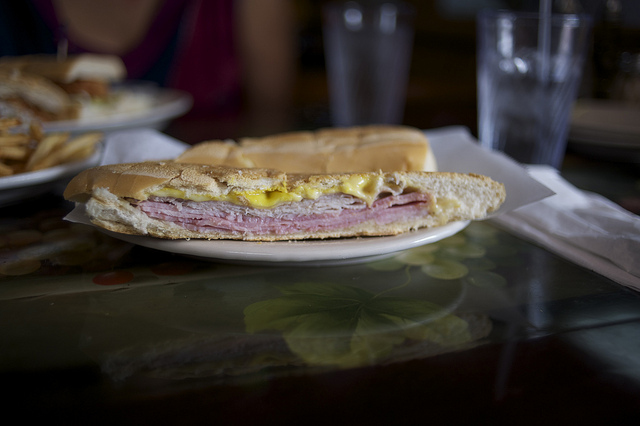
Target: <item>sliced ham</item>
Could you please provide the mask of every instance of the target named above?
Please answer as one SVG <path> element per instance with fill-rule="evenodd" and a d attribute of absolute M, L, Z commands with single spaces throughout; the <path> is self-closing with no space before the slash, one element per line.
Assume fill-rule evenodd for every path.
<path fill-rule="evenodd" d="M 362 200 L 346 194 L 332 194 L 322 196 L 314 200 L 306 199 L 296 202 L 283 203 L 272 208 L 254 208 L 221 201 L 212 201 L 198 202 L 172 198 L 155 197 L 144 201 L 137 202 L 137 206 L 151 218 L 172 222 L 192 231 L 205 232 L 218 232 L 264 234 L 286 234 L 299 231 L 312 232 L 337 229 L 372 220 L 379 224 L 384 224 L 415 217 L 423 216 L 429 213 L 431 202 L 429 195 L 416 192 L 410 192 L 404 194 L 387 196 L 379 199 L 369 206 Z"/>

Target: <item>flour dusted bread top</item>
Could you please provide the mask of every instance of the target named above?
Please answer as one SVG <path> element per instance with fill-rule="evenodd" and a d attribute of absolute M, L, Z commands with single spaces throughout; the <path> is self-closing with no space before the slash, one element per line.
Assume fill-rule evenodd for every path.
<path fill-rule="evenodd" d="M 135 163 L 124 163 L 95 167 L 82 172 L 71 180 L 64 193 L 65 198 L 73 201 L 84 202 L 96 188 L 105 188 L 118 197 L 145 200 L 150 196 L 167 189 L 180 190 L 185 198 L 196 196 L 214 199 L 233 192 L 254 193 L 264 192 L 301 193 L 300 187 L 311 198 L 329 190 L 338 190 L 356 194 L 363 193 L 362 198 L 376 198 L 387 193 L 396 194 L 408 191 L 422 191 L 441 197 L 476 199 L 494 209 L 505 199 L 504 186 L 482 175 L 441 172 L 380 172 L 317 174 L 298 174 L 269 169 L 250 169 L 182 163 L 170 161 L 150 161 Z"/>
<path fill-rule="evenodd" d="M 422 131 L 408 126 L 359 126 L 347 128 L 328 128 L 311 131 L 290 132 L 259 138 L 242 138 L 238 142 L 216 140 L 199 143 L 186 151 L 176 159 L 180 162 L 250 168 L 269 168 L 281 170 L 291 173 L 328 173 L 394 171 L 437 171 L 437 164 L 428 140 Z"/>
<path fill-rule="evenodd" d="M 166 188 L 183 191 L 187 197 L 191 194 L 206 194 L 212 197 L 222 196 L 234 190 L 250 191 L 255 190 L 268 191 L 281 189 L 286 181 L 286 174 L 280 171 L 259 169 L 238 169 L 222 166 L 214 167 L 205 165 L 183 164 L 171 161 L 124 163 L 95 167 L 82 172 L 71 180 L 64 192 L 64 198 L 74 201 L 83 202 L 91 196 L 93 190 L 97 188 L 106 188 L 117 197 L 145 200 L 153 193 Z"/>

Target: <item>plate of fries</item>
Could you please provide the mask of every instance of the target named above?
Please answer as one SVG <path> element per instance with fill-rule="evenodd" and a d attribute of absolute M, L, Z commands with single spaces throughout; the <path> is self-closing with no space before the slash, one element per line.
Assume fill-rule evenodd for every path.
<path fill-rule="evenodd" d="M 91 132 L 72 136 L 69 132 L 49 133 L 44 133 L 41 126 L 36 122 L 32 122 L 26 130 L 19 118 L 0 118 L 0 206 L 37 195 L 52 189 L 53 185 L 63 179 L 76 174 L 80 171 L 98 164 L 101 153 L 101 143 L 104 135 L 100 132 Z"/>

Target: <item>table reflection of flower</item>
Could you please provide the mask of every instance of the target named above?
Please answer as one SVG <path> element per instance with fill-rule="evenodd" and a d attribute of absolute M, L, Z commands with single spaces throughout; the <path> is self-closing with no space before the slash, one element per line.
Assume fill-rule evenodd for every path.
<path fill-rule="evenodd" d="M 499 265 L 491 258 L 496 256 L 513 264 L 517 262 L 515 246 L 503 245 L 498 239 L 498 231 L 493 227 L 479 223 L 474 223 L 464 231 L 441 241 L 402 252 L 392 258 L 369 264 L 371 268 L 381 270 L 398 270 L 407 266 L 418 267 L 422 273 L 432 278 L 443 280 L 449 280 L 464 279 L 466 283 L 480 287 L 502 287 L 507 285 L 506 280 L 500 275 L 491 271 Z"/>

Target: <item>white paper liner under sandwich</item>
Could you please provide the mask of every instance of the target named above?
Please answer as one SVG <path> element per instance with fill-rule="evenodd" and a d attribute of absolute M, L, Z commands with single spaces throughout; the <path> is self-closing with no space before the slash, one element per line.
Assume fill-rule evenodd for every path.
<path fill-rule="evenodd" d="M 625 210 L 609 200 L 599 195 L 582 191 L 572 185 L 562 178 L 557 170 L 549 166 L 528 166 L 529 175 L 554 191 L 555 195 L 493 218 L 493 222 L 513 233 L 535 242 L 549 250 L 575 263 L 636 290 L 640 290 L 640 217 Z"/>

